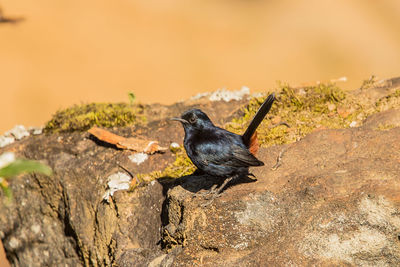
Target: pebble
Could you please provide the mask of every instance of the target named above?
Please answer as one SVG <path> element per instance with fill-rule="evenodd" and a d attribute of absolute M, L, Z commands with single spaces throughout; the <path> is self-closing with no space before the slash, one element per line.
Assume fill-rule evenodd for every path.
<path fill-rule="evenodd" d="M 8 243 L 11 248 L 14 249 L 18 248 L 20 244 L 20 241 L 14 237 L 11 237 L 9 243 Z"/>
<path fill-rule="evenodd" d="M 170 145 L 170 151 L 174 153 L 178 152 L 180 149 L 180 145 L 178 143 L 174 142 L 173 141 Z"/>
<path fill-rule="evenodd" d="M 334 111 L 336 109 L 336 105 L 332 103 L 329 103 L 328 106 L 328 110 L 330 111 Z"/>

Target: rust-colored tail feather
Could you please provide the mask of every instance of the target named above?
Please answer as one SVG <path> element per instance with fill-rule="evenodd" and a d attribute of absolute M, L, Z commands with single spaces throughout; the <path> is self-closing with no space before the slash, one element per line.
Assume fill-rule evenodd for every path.
<path fill-rule="evenodd" d="M 257 136 L 257 132 L 255 132 L 252 136 L 250 140 L 249 149 L 250 152 L 255 156 L 256 156 L 259 148 L 259 144 Z"/>

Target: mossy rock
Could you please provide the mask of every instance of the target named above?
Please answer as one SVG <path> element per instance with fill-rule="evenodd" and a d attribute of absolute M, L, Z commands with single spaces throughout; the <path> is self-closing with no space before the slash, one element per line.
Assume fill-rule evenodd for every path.
<path fill-rule="evenodd" d="M 137 174 L 137 178 L 141 181 L 150 181 L 161 177 L 168 178 L 178 178 L 183 176 L 192 174 L 196 169 L 196 168 L 183 150 L 181 150 L 175 154 L 175 161 L 167 166 L 164 170 L 160 171 L 154 171 L 150 173 L 144 174 Z"/>
<path fill-rule="evenodd" d="M 61 132 L 86 131 L 95 125 L 108 128 L 115 127 L 120 127 L 132 125 L 139 122 L 144 122 L 143 109 L 140 105 L 135 105 L 135 106 L 123 103 L 92 103 L 88 104 L 75 105 L 69 108 L 63 110 L 57 111 L 51 120 L 45 125 L 45 132 Z"/>
<path fill-rule="evenodd" d="M 362 107 L 354 100 L 352 96 L 342 90 L 335 84 L 321 84 L 314 86 L 299 88 L 293 88 L 288 85 L 280 85 L 275 101 L 268 116 L 270 119 L 264 121 L 257 130 L 259 142 L 266 146 L 276 144 L 292 143 L 318 128 L 348 128 L 352 123 L 359 124 L 365 117 Z M 266 97 L 258 97 L 250 100 L 248 105 L 243 108 L 243 117 L 238 118 L 227 124 L 226 128 L 231 131 L 239 134 L 243 133 L 249 123 Z"/>

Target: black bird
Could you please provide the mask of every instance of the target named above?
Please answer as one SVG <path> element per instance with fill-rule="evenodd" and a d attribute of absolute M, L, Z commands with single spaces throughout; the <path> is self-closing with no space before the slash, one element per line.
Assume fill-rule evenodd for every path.
<path fill-rule="evenodd" d="M 187 154 L 193 163 L 200 171 L 212 176 L 227 178 L 221 186 L 216 191 L 214 187 L 211 191 L 217 196 L 221 192 L 228 182 L 237 177 L 250 175 L 249 170 L 249 166 L 262 166 L 265 164 L 254 156 L 258 149 L 256 130 L 259 125 L 269 111 L 275 99 L 274 94 L 270 94 L 259 109 L 244 134 L 240 135 L 230 132 L 214 125 L 206 114 L 199 109 L 192 109 L 184 112 L 180 118 L 172 118 L 172 120 L 180 121 L 184 128 L 185 133 L 184 142 L 184 146 Z"/>

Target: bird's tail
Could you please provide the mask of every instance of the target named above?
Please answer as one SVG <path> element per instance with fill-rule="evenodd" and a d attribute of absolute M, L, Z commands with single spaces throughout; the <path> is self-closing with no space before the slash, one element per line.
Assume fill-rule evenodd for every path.
<path fill-rule="evenodd" d="M 269 111 L 275 99 L 275 95 L 274 93 L 270 94 L 261 106 L 252 120 L 250 124 L 244 134 L 242 135 L 245 145 L 248 146 L 250 145 L 251 138 L 262 121 Z"/>

